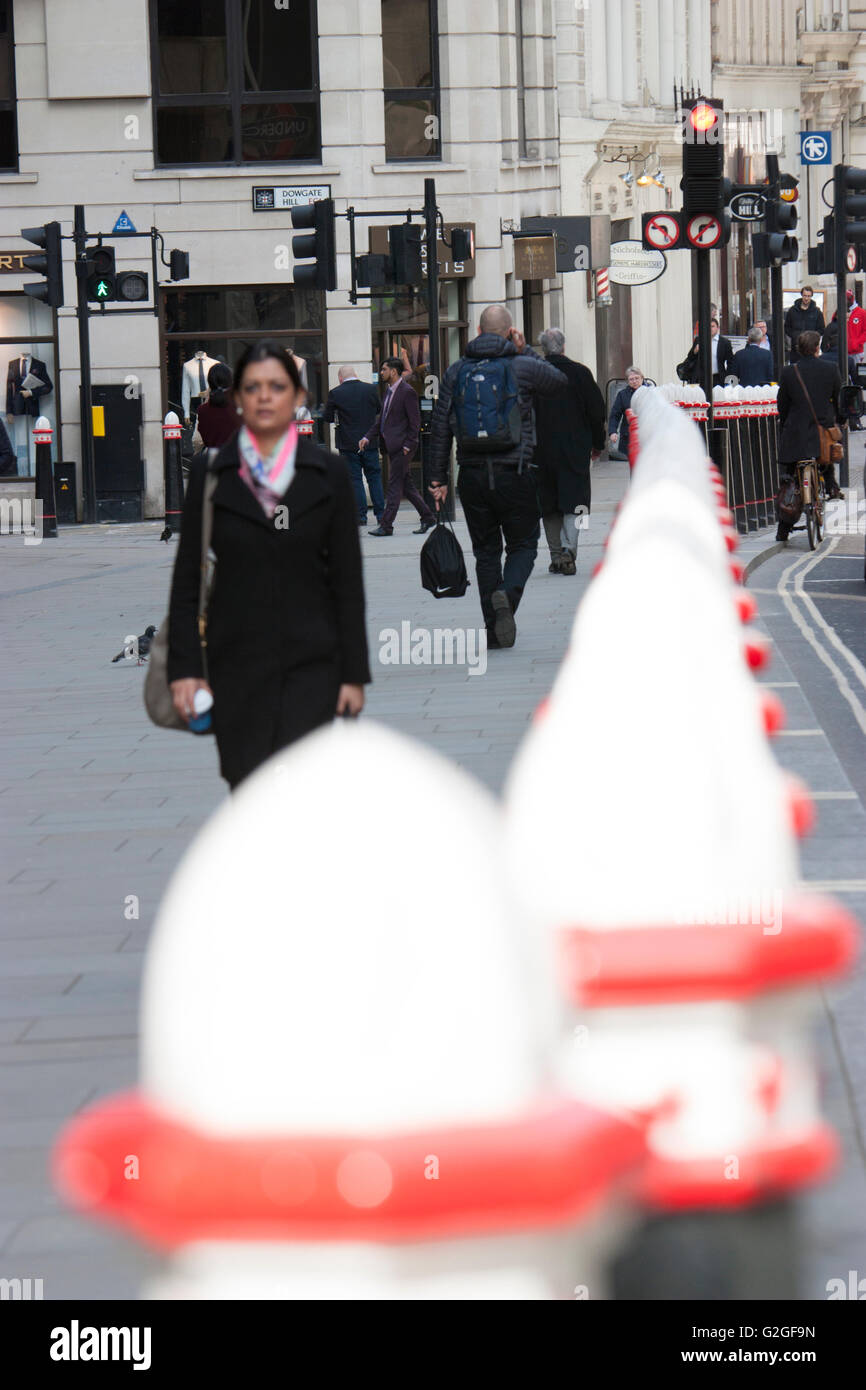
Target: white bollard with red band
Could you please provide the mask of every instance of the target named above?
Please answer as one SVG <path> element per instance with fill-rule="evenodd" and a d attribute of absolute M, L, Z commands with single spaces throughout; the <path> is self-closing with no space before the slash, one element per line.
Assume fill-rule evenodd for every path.
<path fill-rule="evenodd" d="M 41 536 L 49 538 L 56 538 L 58 534 L 56 514 L 55 490 L 51 449 L 53 434 L 52 425 L 46 416 L 40 416 L 36 421 L 33 428 L 33 439 L 35 447 L 35 497 L 41 504 Z"/>
<path fill-rule="evenodd" d="M 501 835 L 496 805 L 481 785 L 420 745 L 368 722 L 322 730 L 269 761 L 205 826 L 169 886 L 150 946 L 143 991 L 141 1090 L 100 1104 L 67 1127 L 56 1158 L 57 1181 L 72 1202 L 123 1226 L 170 1255 L 170 1268 L 150 1293 L 156 1297 L 226 1299 L 528 1299 L 604 1295 L 603 1265 L 624 1226 L 619 1187 L 645 1155 L 641 1126 L 558 1092 L 552 1081 L 560 1009 L 551 940 L 528 934 L 501 891 Z M 446 884 L 418 889 L 419 835 L 437 840 L 445 825 L 462 848 Z M 368 892 L 371 825 L 387 834 L 386 886 Z M 138 1181 L 126 1181 L 123 1157 L 139 1155 Z"/>

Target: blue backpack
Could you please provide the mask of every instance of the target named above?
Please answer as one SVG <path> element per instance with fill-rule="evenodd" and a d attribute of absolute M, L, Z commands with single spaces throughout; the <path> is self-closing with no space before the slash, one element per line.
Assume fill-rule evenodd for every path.
<path fill-rule="evenodd" d="M 458 369 L 452 400 L 453 431 L 461 454 L 487 454 L 511 451 L 521 444 L 522 427 L 516 376 L 508 358 L 491 359 L 464 359 Z"/>

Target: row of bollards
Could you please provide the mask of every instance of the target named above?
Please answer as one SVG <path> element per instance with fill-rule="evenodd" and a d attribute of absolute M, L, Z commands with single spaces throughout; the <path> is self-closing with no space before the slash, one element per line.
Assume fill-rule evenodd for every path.
<path fill-rule="evenodd" d="M 802 890 L 795 839 L 808 823 L 809 800 L 780 773 L 767 739 L 782 723 L 780 703 L 753 680 L 768 656 L 735 556 L 737 537 L 720 479 L 692 422 L 649 387 L 634 395 L 638 459 L 599 571 L 582 603 L 553 690 L 518 751 L 501 806 L 473 779 L 424 747 L 369 721 L 331 726 L 271 759 L 208 821 L 169 884 L 150 943 L 143 986 L 141 1080 L 137 1092 L 100 1102 L 68 1125 L 56 1152 L 56 1179 L 70 1202 L 120 1225 L 169 1257 L 148 1296 L 177 1299 L 310 1299 L 788 1298 L 796 1296 L 795 1193 L 831 1170 L 836 1145 L 819 1112 L 809 1031 L 816 989 L 852 961 L 855 925 L 836 904 Z M 417 890 L 417 827 L 460 847 L 442 889 Z M 366 895 L 370 853 L 359 824 L 389 824 L 389 891 Z"/>

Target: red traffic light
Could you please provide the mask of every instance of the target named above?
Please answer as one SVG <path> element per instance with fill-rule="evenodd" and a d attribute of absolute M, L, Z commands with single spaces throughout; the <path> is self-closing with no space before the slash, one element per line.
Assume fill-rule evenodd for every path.
<path fill-rule="evenodd" d="M 689 119 L 695 131 L 707 131 L 718 122 L 719 114 L 717 109 L 702 101 L 691 109 Z"/>

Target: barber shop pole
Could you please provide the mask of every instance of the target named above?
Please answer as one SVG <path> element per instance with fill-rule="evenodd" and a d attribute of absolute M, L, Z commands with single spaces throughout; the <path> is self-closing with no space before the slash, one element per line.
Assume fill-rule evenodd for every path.
<path fill-rule="evenodd" d="M 609 272 L 609 268 L 603 267 L 596 270 L 596 302 L 599 304 L 610 305 L 612 302 L 612 294 L 610 289 Z"/>

